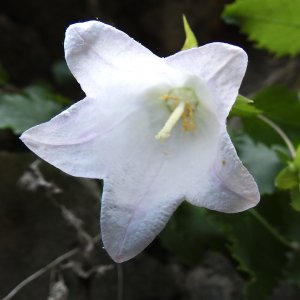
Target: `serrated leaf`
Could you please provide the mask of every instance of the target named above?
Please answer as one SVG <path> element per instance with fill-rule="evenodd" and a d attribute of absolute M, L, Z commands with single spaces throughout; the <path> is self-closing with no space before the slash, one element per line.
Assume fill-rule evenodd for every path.
<path fill-rule="evenodd" d="M 226 22 L 239 24 L 241 31 L 249 36 L 249 39 L 256 42 L 258 47 L 264 48 L 279 55 L 289 55 L 294 56 L 300 53 L 300 1 L 280 0 L 244 0 L 242 1 L 236 1 L 233 3 L 226 6 L 223 15 Z"/>
<path fill-rule="evenodd" d="M 285 189 L 289 189 L 299 186 L 299 178 L 298 171 L 296 170 L 294 170 L 289 166 L 285 168 L 276 176 L 275 183 L 275 184 L 278 188 Z"/>
<path fill-rule="evenodd" d="M 260 211 L 264 216 L 281 234 L 283 236 L 290 241 L 291 245 L 299 249 L 300 243 L 300 222 L 299 213 L 295 211 L 291 208 L 290 202 L 288 201 L 289 195 L 287 192 L 277 192 L 276 194 L 269 197 L 264 197 L 261 202 L 260 207 Z M 295 284 L 300 288 L 300 254 L 299 250 L 297 251 L 288 251 L 287 264 L 282 267 L 283 275 L 282 280 Z"/>
<path fill-rule="evenodd" d="M 201 255 L 203 247 L 208 247 L 216 249 L 216 243 L 210 243 L 220 236 L 220 229 L 224 234 L 219 241 L 221 242 L 226 238 L 229 251 L 238 264 L 238 268 L 247 275 L 246 295 L 248 300 L 265 300 L 270 294 L 280 280 L 284 279 L 283 274 L 291 280 L 297 281 L 299 272 L 296 268 L 287 269 L 287 264 L 288 260 L 287 253 L 291 249 L 277 239 L 270 231 L 253 213 L 247 212 L 236 214 L 225 214 L 197 208 L 185 203 L 175 214 L 167 226 L 166 230 L 161 237 L 164 245 L 174 253 L 184 258 L 190 258 L 191 252 L 196 262 Z M 300 241 L 300 219 L 296 212 L 292 211 L 286 197 L 286 193 L 280 193 L 279 195 L 263 197 L 259 209 L 266 219 L 271 229 L 275 232 L 279 232 L 286 237 L 296 241 Z M 206 221 L 209 224 L 208 231 Z"/>
<path fill-rule="evenodd" d="M 253 104 L 253 101 L 239 94 L 230 112 L 231 117 L 232 116 L 236 116 L 249 117 L 255 116 L 262 113 L 262 110 L 257 109 Z"/>
<path fill-rule="evenodd" d="M 283 267 L 286 263 L 286 255 L 287 247 L 277 240 L 251 213 L 247 212 L 236 214 L 225 214 L 210 212 L 215 221 L 220 223 L 223 228 L 225 233 L 229 240 L 228 248 L 232 256 L 238 263 L 238 268 L 248 275 L 246 290 L 245 292 L 247 300 L 265 300 L 274 288 L 281 277 Z"/>
<path fill-rule="evenodd" d="M 15 134 L 19 134 L 23 132 L 27 129 L 33 126 L 48 120 L 63 110 L 63 106 L 56 101 L 62 98 L 52 93 L 44 87 L 36 86 L 32 86 L 19 93 L 9 94 L 10 93 L 0 94 L 0 128 L 10 128 Z"/>
<path fill-rule="evenodd" d="M 185 50 L 193 48 L 198 47 L 198 43 L 196 38 L 195 35 L 190 27 L 188 22 L 184 14 L 183 17 L 183 21 L 184 29 L 186 37 L 185 42 L 182 48 L 182 50 Z"/>

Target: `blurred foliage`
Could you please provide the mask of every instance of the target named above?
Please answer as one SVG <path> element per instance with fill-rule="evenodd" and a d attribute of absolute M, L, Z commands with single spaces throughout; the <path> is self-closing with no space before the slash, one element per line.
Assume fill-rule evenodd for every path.
<path fill-rule="evenodd" d="M 298 186 L 299 182 L 299 175 L 297 170 L 291 165 L 290 165 L 286 167 L 279 173 L 278 174 L 276 178 L 275 183 L 278 188 L 285 189 L 290 189 Z"/>
<path fill-rule="evenodd" d="M 300 145 L 299 145 L 295 154 L 295 156 L 293 160 L 291 160 L 287 161 L 287 166 L 278 174 L 276 178 L 275 183 L 278 188 L 290 190 L 291 196 L 291 205 L 293 209 L 299 212 L 300 212 Z"/>
<path fill-rule="evenodd" d="M 58 61 L 53 65 L 52 70 L 53 77 L 56 83 L 60 85 L 64 85 L 73 84 L 75 80 L 68 67 L 65 61 Z"/>
<path fill-rule="evenodd" d="M 32 85 L 20 91 L 12 93 L 8 92 L 0 92 L 0 128 L 9 128 L 16 134 L 20 134 L 29 128 L 40 123 L 45 122 L 63 110 L 63 105 L 70 102 L 67 99 L 55 93 L 48 87 L 44 85 Z"/>
<path fill-rule="evenodd" d="M 300 105 L 298 93 L 296 91 L 292 91 L 283 86 L 270 86 L 264 88 L 256 93 L 253 98 L 256 108 L 263 111 L 263 115 L 274 122 L 284 131 L 288 131 L 289 138 L 295 143 L 300 143 L 300 138 L 299 134 L 300 124 L 299 120 L 300 112 Z M 268 124 L 257 118 L 251 118 L 243 119 L 244 130 L 255 140 L 270 146 L 273 144 L 278 144 L 285 145 L 284 141 L 280 137 L 276 132 L 271 130 Z"/>
<path fill-rule="evenodd" d="M 278 145 L 278 135 L 275 131 L 275 139 L 271 137 L 267 145 L 260 142 L 261 134 L 260 130 L 254 130 L 250 127 L 251 137 L 248 131 L 249 126 L 244 126 L 236 135 L 233 131 L 232 137 L 240 157 L 255 179 L 258 184 L 261 195 L 269 195 L 262 197 L 258 210 L 252 210 L 237 214 L 224 214 L 188 206 L 188 204 L 184 204 L 174 215 L 161 236 L 164 245 L 185 261 L 191 258 L 195 261 L 200 260 L 205 247 L 219 247 L 221 240 L 227 246 L 227 250 L 238 265 L 238 269 L 244 273 L 247 284 L 245 290 L 246 300 L 262 300 L 268 298 L 277 284 L 281 281 L 287 281 L 300 286 L 300 254 L 298 245 L 300 238 L 300 217 L 296 211 L 300 211 L 299 175 L 300 157 L 300 147 L 298 147 L 296 157 L 292 160 L 284 142 Z M 231 116 L 243 117 L 242 122 L 258 120 L 260 124 L 266 124 L 265 133 L 274 132 L 273 128 L 256 117 L 266 110 L 269 117 L 290 128 L 299 126 L 297 119 L 297 113 L 300 121 L 300 114 L 296 94 L 282 87 L 271 87 L 257 93 L 254 98 L 255 107 L 246 99 L 239 97 L 231 112 Z M 275 182 L 277 187 L 290 189 L 290 193 L 280 193 L 275 187 Z M 292 106 L 294 111 L 288 113 L 286 103 Z M 240 103 L 238 99 L 243 99 L 242 105 L 246 109 L 239 110 Z"/>
<path fill-rule="evenodd" d="M 238 263 L 238 268 L 247 275 L 247 283 L 245 292 L 248 300 L 253 300 L 264 299 L 272 290 L 274 286 L 281 277 L 283 268 L 286 263 L 286 257 L 285 252 L 288 248 L 275 238 L 260 220 L 260 215 L 254 210 L 237 214 L 232 214 L 212 213 L 216 221 L 223 230 L 225 235 L 228 240 L 228 249 L 233 257 Z"/>
<path fill-rule="evenodd" d="M 275 188 L 274 181 L 277 174 L 279 172 L 283 165 L 277 155 L 276 151 L 276 147 L 268 147 L 261 143 L 253 140 L 246 134 L 242 134 L 238 136 L 233 138 L 234 143 L 240 158 L 243 162 L 250 172 L 254 177 L 258 185 L 259 189 L 261 195 L 266 194 L 270 194 L 274 192 Z"/>
<path fill-rule="evenodd" d="M 250 40 L 254 41 L 258 47 L 264 48 L 280 56 L 283 55 L 289 55 L 294 56 L 300 53 L 300 1 L 280 0 L 236 0 L 235 2 L 226 6 L 223 15 L 224 19 L 229 23 L 239 24 L 242 32 L 248 35 Z"/>
<path fill-rule="evenodd" d="M 163 244 L 168 250 L 176 254 L 183 262 L 188 264 L 197 263 L 200 259 L 202 250 L 208 247 L 215 247 L 222 248 L 225 240 L 220 229 L 215 224 L 213 219 L 208 215 L 208 211 L 204 209 L 190 205 L 186 202 L 184 202 L 168 223 L 165 230 L 161 233 L 160 237 Z"/>
<path fill-rule="evenodd" d="M 283 86 L 268 86 L 257 92 L 251 100 L 239 94 L 229 116 L 238 119 L 238 128 L 232 130 L 231 135 L 239 156 L 256 180 L 262 197 L 261 202 L 257 209 L 237 214 L 223 214 L 195 207 L 185 203 L 176 211 L 160 237 L 163 246 L 171 252 L 183 263 L 190 264 L 200 261 L 203 251 L 208 248 L 218 249 L 231 256 L 247 283 L 245 293 L 248 300 L 265 300 L 280 281 L 287 281 L 300 287 L 300 214 L 300 146 L 296 147 L 300 141 L 300 104 L 298 91 L 293 91 Z M 228 21 L 237 22 L 245 33 L 260 46 L 268 49 L 279 55 L 287 54 L 294 55 L 300 52 L 299 20 L 300 10 L 300 1 L 291 2 L 287 0 L 239 0 L 225 7 L 224 17 Z M 48 86 L 43 84 L 36 84 L 20 90 L 10 86 L 6 71 L 0 66 L 0 128 L 10 128 L 17 136 L 30 127 L 46 121 L 60 112 L 70 103 L 68 99 L 59 95 Z M 65 62 L 59 61 L 51 68 L 56 85 L 66 85 L 74 80 Z M 197 40 L 184 15 L 183 20 L 186 37 L 183 51 L 198 46 Z M 278 128 L 283 132 L 296 150 L 294 155 L 283 136 L 278 133 Z"/>
<path fill-rule="evenodd" d="M 283 86 L 270 86 L 264 88 L 260 91 L 257 92 L 253 99 L 256 107 L 264 112 L 264 116 L 270 118 L 277 123 L 284 126 L 289 126 L 289 129 L 295 129 L 299 130 L 300 128 L 299 115 L 300 117 L 300 103 L 298 94 L 296 91 L 292 91 L 287 88 Z"/>
<path fill-rule="evenodd" d="M 239 95 L 230 113 L 230 117 L 238 118 L 238 126 L 232 126 L 230 133 L 240 158 L 257 181 L 262 198 L 260 205 L 255 209 L 237 214 L 225 214 L 194 207 L 186 203 L 180 206 L 162 233 L 160 237 L 164 246 L 185 262 L 198 262 L 207 246 L 224 250 L 224 245 L 244 276 L 247 283 L 245 289 L 245 295 L 247 300 L 267 300 L 279 282 L 285 281 L 300 286 L 300 172 L 300 146 L 294 151 L 295 145 L 299 144 L 300 138 L 300 103 L 298 93 L 290 90 L 283 86 L 269 86 L 254 94 L 253 101 L 243 96 Z M 266 9 L 274 2 L 273 13 L 268 14 L 269 19 L 278 14 L 283 14 L 277 7 L 278 1 L 264 1 L 259 3 L 255 0 L 240 0 L 226 7 L 225 15 L 230 17 L 234 13 L 244 13 L 245 17 L 240 19 L 243 24 L 247 21 L 247 29 L 258 18 L 266 13 Z M 271 33 L 266 33 L 269 27 L 268 23 L 262 30 L 261 34 L 265 33 L 269 38 L 276 39 Z M 255 26 L 262 26 L 261 22 L 257 22 Z M 300 38 L 294 43 L 299 45 Z M 281 191 L 276 188 L 284 189 L 288 191 Z M 297 3 L 295 9 L 300 8 Z"/>

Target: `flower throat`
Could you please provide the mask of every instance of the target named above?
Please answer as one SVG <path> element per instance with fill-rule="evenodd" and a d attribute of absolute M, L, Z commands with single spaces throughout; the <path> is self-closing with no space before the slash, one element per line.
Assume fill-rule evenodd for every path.
<path fill-rule="evenodd" d="M 181 119 L 182 126 L 185 132 L 190 132 L 196 128 L 194 117 L 199 101 L 193 90 L 189 88 L 176 88 L 171 90 L 166 94 L 159 98 L 164 101 L 171 113 L 169 117 L 163 127 L 154 137 L 159 140 L 163 140 L 170 137 L 171 132 L 174 127 L 178 122 Z"/>

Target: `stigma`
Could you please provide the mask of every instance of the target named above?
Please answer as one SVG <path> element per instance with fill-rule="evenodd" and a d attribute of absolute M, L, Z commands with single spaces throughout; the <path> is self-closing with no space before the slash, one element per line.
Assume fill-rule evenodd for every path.
<path fill-rule="evenodd" d="M 194 115 L 199 102 L 193 90 L 188 88 L 175 88 L 160 98 L 164 101 L 171 113 L 169 117 L 166 122 L 162 128 L 154 137 L 159 140 L 163 140 L 169 138 L 173 129 L 180 119 L 181 119 L 182 126 L 184 131 L 187 132 L 194 130 L 196 126 L 194 119 Z"/>

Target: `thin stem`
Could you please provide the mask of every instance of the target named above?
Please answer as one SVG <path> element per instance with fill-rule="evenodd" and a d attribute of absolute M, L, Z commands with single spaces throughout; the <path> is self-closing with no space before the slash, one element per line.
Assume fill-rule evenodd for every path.
<path fill-rule="evenodd" d="M 288 137 L 281 128 L 268 118 L 262 115 L 258 115 L 257 117 L 265 123 L 267 124 L 275 130 L 280 136 L 286 144 L 289 150 L 292 157 L 293 158 L 297 157 L 296 156 L 296 151 L 292 143 Z"/>
<path fill-rule="evenodd" d="M 6 296 L 1 300 L 9 300 L 13 298 L 18 292 L 31 282 L 33 281 L 54 267 L 58 265 L 64 261 L 65 260 L 73 256 L 79 252 L 80 248 L 79 247 L 69 251 L 58 257 L 47 265 L 34 273 L 28 277 L 20 283 Z M 95 243 L 99 241 L 100 240 L 100 236 L 98 235 L 93 238 L 93 243 Z"/>
<path fill-rule="evenodd" d="M 122 264 L 118 264 L 120 263 L 116 264 L 117 272 L 118 289 L 118 294 L 117 298 L 118 300 L 122 300 L 123 298 L 123 279 L 124 281 L 123 274 L 123 269 Z"/>
<path fill-rule="evenodd" d="M 282 235 L 274 228 L 273 228 L 267 220 L 260 214 L 254 209 L 249 210 L 249 211 L 261 224 L 262 225 L 281 243 L 294 251 L 298 251 L 298 247 L 292 243 Z"/>

